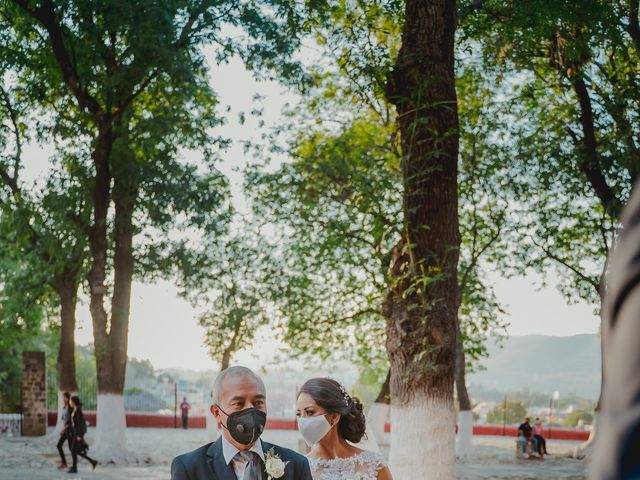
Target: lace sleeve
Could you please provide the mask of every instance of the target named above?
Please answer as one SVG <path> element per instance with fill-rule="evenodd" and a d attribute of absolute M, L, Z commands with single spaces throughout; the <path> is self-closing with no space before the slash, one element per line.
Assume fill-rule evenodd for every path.
<path fill-rule="evenodd" d="M 388 466 L 386 459 L 379 453 L 372 453 L 372 460 L 375 464 L 375 468 L 376 472 L 377 472 Z"/>

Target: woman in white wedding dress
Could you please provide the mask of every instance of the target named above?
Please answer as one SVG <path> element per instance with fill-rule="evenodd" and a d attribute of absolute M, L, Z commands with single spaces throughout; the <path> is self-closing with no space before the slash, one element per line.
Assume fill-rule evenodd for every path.
<path fill-rule="evenodd" d="M 393 480 L 382 454 L 360 449 L 353 445 L 359 443 L 365 434 L 365 419 L 362 403 L 355 397 L 349 396 L 343 387 L 334 380 L 326 378 L 316 378 L 307 381 L 299 391 L 296 404 L 299 430 L 302 436 L 311 449 L 307 457 L 309 461 L 314 480 Z"/>

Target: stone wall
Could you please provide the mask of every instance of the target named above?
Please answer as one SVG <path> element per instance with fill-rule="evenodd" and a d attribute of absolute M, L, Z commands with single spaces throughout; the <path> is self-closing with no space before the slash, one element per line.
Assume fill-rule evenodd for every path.
<path fill-rule="evenodd" d="M 46 375 L 45 352 L 23 352 L 22 395 L 22 405 L 23 417 L 22 436 L 42 436 L 46 434 L 47 425 L 46 384 Z"/>

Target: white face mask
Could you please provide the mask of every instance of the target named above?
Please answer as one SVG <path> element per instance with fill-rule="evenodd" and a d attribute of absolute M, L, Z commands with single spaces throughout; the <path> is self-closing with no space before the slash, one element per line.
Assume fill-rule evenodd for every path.
<path fill-rule="evenodd" d="M 332 426 L 326 418 L 326 414 L 324 415 L 319 415 L 311 417 L 300 417 L 297 419 L 298 423 L 298 428 L 302 437 L 309 447 L 311 447 L 318 442 L 331 430 Z"/>

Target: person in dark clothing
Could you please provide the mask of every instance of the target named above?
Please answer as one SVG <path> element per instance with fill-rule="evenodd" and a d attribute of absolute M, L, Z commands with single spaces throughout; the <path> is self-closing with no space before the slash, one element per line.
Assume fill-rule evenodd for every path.
<path fill-rule="evenodd" d="M 87 426 L 85 418 L 82 412 L 82 404 L 78 396 L 72 396 L 70 400 L 71 414 L 70 416 L 71 420 L 72 444 L 71 450 L 73 462 L 73 466 L 69 468 L 68 473 L 77 473 L 78 455 L 89 461 L 92 465 L 93 469 L 97 466 L 97 461 L 89 457 L 86 453 L 89 447 L 84 440 L 84 436 L 87 431 Z"/>
<path fill-rule="evenodd" d="M 183 401 L 180 405 L 182 422 L 182 427 L 183 429 L 187 429 L 188 423 L 188 415 L 190 407 L 186 397 L 183 397 Z"/>
<path fill-rule="evenodd" d="M 72 445 L 71 429 L 70 408 L 69 404 L 70 398 L 70 392 L 63 392 L 63 402 L 64 406 L 62 411 L 61 420 L 63 424 L 62 430 L 60 432 L 60 437 L 57 443 L 57 449 L 61 458 L 61 462 L 57 468 L 61 469 L 67 468 L 66 457 L 62 448 L 65 442 L 67 442 L 70 452 Z"/>
<path fill-rule="evenodd" d="M 536 439 L 534 438 L 532 433 L 533 429 L 530 423 L 530 418 L 526 416 L 525 422 L 521 424 L 518 428 L 518 436 L 523 437 L 524 441 L 522 444 L 522 449 L 523 453 L 526 453 L 527 442 L 532 441 L 532 451 L 537 451 Z"/>

